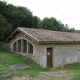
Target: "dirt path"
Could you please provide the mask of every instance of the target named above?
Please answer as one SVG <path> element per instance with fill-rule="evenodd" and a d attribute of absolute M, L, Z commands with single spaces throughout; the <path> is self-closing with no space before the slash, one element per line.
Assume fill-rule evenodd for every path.
<path fill-rule="evenodd" d="M 20 77 L 16 76 L 13 76 L 12 80 L 71 80 L 75 74 L 75 72 L 73 71 L 65 71 L 64 69 L 64 71 L 50 72 L 42 72 L 38 74 L 35 78 L 30 78 L 28 75 Z"/>

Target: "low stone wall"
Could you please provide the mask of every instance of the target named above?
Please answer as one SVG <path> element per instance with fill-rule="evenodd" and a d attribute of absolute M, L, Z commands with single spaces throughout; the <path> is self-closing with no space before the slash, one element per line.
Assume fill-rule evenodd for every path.
<path fill-rule="evenodd" d="M 0 76 L 0 80 L 11 80 L 12 79 L 12 75 L 11 74 L 7 74 L 7 75 Z"/>

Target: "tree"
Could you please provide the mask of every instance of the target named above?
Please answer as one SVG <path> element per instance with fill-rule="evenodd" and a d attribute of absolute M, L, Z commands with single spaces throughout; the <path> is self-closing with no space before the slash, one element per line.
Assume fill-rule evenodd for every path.
<path fill-rule="evenodd" d="M 58 31 L 69 32 L 75 32 L 77 31 L 73 28 L 69 28 L 68 24 L 64 25 L 65 24 L 61 23 L 61 21 L 56 20 L 58 19 L 52 18 L 54 17 L 48 18 L 47 17 L 43 19 L 41 25 L 43 29 L 46 29 Z"/>
<path fill-rule="evenodd" d="M 30 27 L 30 29 L 33 25 L 33 17 L 32 13 L 28 8 L 22 7 L 18 7 L 18 12 L 19 16 L 15 16 L 19 18 L 16 18 L 20 20 L 18 21 L 21 21 L 21 26 L 28 27 Z"/>
<path fill-rule="evenodd" d="M 18 6 L 18 7 L 11 4 L 6 4 L 8 3 L 4 1 L 0 1 L 0 21 L 1 19 L 0 23 L 1 21 L 0 26 L 0 36 L 1 34 L 0 40 L 4 39 L 5 37 L 6 39 L 6 35 L 7 37 L 9 33 L 15 29 L 17 29 L 15 28 L 20 26 L 21 28 L 22 26 L 24 27 L 28 27 L 32 28 L 33 26 L 33 16 L 31 11 L 27 8 Z M 8 31 L 8 32 L 5 31 L 9 30 Z"/>
<path fill-rule="evenodd" d="M 4 40 L 9 34 L 12 30 L 12 27 L 0 13 L 0 40 Z"/>
<path fill-rule="evenodd" d="M 74 28 L 70 28 L 68 32 L 77 32 Z"/>
<path fill-rule="evenodd" d="M 34 28 L 41 28 L 41 22 L 40 18 L 39 18 L 36 16 L 33 17 L 33 22 Z"/>
<path fill-rule="evenodd" d="M 4 14 L 2 15 L 7 16 L 5 15 L 6 13 L 6 8 L 7 2 L 4 1 L 0 1 L 0 14 Z"/>
<path fill-rule="evenodd" d="M 49 18 L 48 19 L 47 17 L 43 19 L 41 24 L 43 29 L 56 30 L 57 31 L 61 30 L 62 27 L 60 27 L 60 23 L 54 18 L 53 17 Z"/>

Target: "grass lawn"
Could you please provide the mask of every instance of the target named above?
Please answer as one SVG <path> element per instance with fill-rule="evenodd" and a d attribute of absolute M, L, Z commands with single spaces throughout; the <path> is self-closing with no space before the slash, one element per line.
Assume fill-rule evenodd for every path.
<path fill-rule="evenodd" d="M 61 68 L 68 71 L 72 71 L 73 70 L 75 74 L 72 79 L 73 80 L 80 80 L 80 63 L 74 63 L 76 64 L 67 65 L 63 68 Z"/>
<path fill-rule="evenodd" d="M 48 69 L 42 68 L 38 66 L 33 62 L 32 62 L 29 60 L 25 60 L 19 56 L 15 55 L 15 54 L 10 52 L 0 51 L 0 75 L 8 74 L 17 75 L 22 75 L 27 74 L 33 77 L 38 73 L 41 72 L 45 71 L 43 72 L 50 71 L 50 69 Z M 29 66 L 31 66 L 32 69 L 30 70 L 25 70 L 15 69 L 9 68 L 11 67 L 9 66 L 15 64 L 25 64 Z"/>
<path fill-rule="evenodd" d="M 76 76 L 73 76 L 72 80 L 80 80 L 80 63 L 69 65 L 64 66 L 66 67 L 60 68 L 54 69 L 54 70 L 42 68 L 38 66 L 34 63 L 29 60 L 25 60 L 19 56 L 15 55 L 15 54 L 10 52 L 0 51 L 0 75 L 10 74 L 14 75 L 18 75 L 18 76 L 27 74 L 31 76 L 31 77 L 35 77 L 39 72 L 50 72 L 54 71 L 52 72 L 65 70 L 68 71 L 74 71 L 75 75 Z M 32 69 L 31 70 L 27 70 L 13 69 L 9 67 L 9 66 L 14 64 L 25 64 L 32 67 Z"/>

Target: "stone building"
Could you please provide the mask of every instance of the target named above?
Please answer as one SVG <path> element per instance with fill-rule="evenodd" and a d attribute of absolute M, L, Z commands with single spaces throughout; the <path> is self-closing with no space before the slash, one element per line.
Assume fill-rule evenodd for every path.
<path fill-rule="evenodd" d="M 10 46 L 10 50 L 17 53 L 30 58 L 42 67 L 46 68 L 51 67 L 55 67 L 53 68 L 63 66 L 67 64 L 75 63 L 80 62 L 80 34 L 78 33 L 73 33 L 63 32 L 55 31 L 45 30 L 39 29 L 27 28 L 23 28 L 19 27 L 5 40 L 9 42 Z"/>

